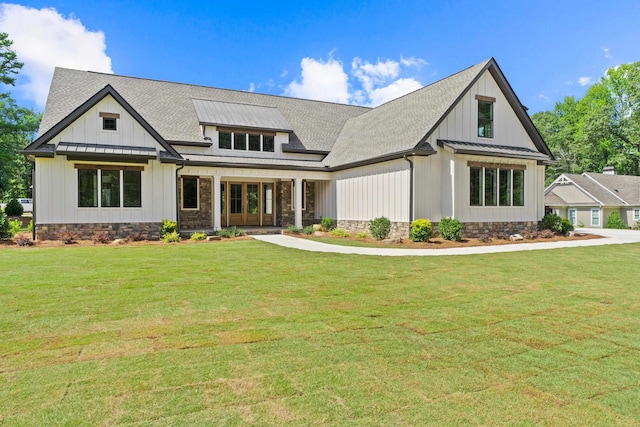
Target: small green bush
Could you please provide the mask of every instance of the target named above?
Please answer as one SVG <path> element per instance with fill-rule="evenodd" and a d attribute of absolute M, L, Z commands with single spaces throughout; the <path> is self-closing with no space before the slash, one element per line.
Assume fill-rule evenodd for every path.
<path fill-rule="evenodd" d="M 162 238 L 162 241 L 166 243 L 170 243 L 179 242 L 181 239 L 179 233 L 176 231 L 174 231 L 169 233 L 165 233 Z"/>
<path fill-rule="evenodd" d="M 207 236 L 206 233 L 202 232 L 195 232 L 191 234 L 190 239 L 191 240 L 206 240 Z"/>
<path fill-rule="evenodd" d="M 334 222 L 332 218 L 330 217 L 323 217 L 321 222 L 322 226 L 322 229 L 327 232 L 332 230 L 334 227 Z"/>
<path fill-rule="evenodd" d="M 10 220 L 9 223 L 9 237 L 12 238 L 19 232 L 22 226 L 22 222 L 19 220 Z"/>
<path fill-rule="evenodd" d="M 607 219 L 605 226 L 605 228 L 610 229 L 627 229 L 629 228 L 623 221 L 618 212 L 619 211 L 613 210 Z"/>
<path fill-rule="evenodd" d="M 574 227 L 572 223 L 566 218 L 561 218 L 558 231 L 562 233 L 566 233 L 574 230 Z"/>
<path fill-rule="evenodd" d="M 8 216 L 20 216 L 24 213 L 24 209 L 22 205 L 19 203 L 17 199 L 11 199 L 7 204 L 5 207 L 5 214 Z"/>
<path fill-rule="evenodd" d="M 341 228 L 336 228 L 329 232 L 329 234 L 330 234 L 337 237 L 350 237 L 350 233 L 346 230 Z"/>
<path fill-rule="evenodd" d="M 242 236 L 246 233 L 236 226 L 232 226 L 229 230 L 231 235 L 231 237 L 237 237 Z"/>
<path fill-rule="evenodd" d="M 391 223 L 389 219 L 385 217 L 379 217 L 372 220 L 369 226 L 369 230 L 371 235 L 378 240 L 383 240 L 387 238 L 390 232 L 391 227 Z"/>
<path fill-rule="evenodd" d="M 302 231 L 303 230 L 294 225 L 290 225 L 289 227 L 288 225 L 287 231 L 292 234 L 300 234 Z"/>
<path fill-rule="evenodd" d="M 410 239 L 415 242 L 428 242 L 432 235 L 432 227 L 431 222 L 427 219 L 415 219 L 410 225 Z"/>
<path fill-rule="evenodd" d="M 550 230 L 553 232 L 557 232 L 560 230 L 561 222 L 561 217 L 553 213 L 549 213 L 544 216 L 539 222 L 538 226 L 539 230 Z"/>
<path fill-rule="evenodd" d="M 27 229 L 28 229 L 29 232 L 33 232 L 33 220 L 30 220 L 29 224 Z"/>
<path fill-rule="evenodd" d="M 462 224 L 460 220 L 450 217 L 443 217 L 438 225 L 439 234 L 445 239 L 452 241 L 460 241 L 462 236 Z"/>
<path fill-rule="evenodd" d="M 229 229 L 221 229 L 216 232 L 216 235 L 221 237 L 224 238 L 228 238 L 233 237 Z"/>
<path fill-rule="evenodd" d="M 633 227 L 633 230 L 640 230 L 640 221 L 636 221 L 636 222 Z"/>
<path fill-rule="evenodd" d="M 0 239 L 6 239 L 10 237 L 9 234 L 9 221 L 6 215 L 3 211 L 4 210 L 0 209 Z"/>
<path fill-rule="evenodd" d="M 314 233 L 314 229 L 312 225 L 309 225 L 305 227 L 304 226 L 303 233 L 306 235 L 310 235 Z"/>
<path fill-rule="evenodd" d="M 365 239 L 369 237 L 368 233 L 364 232 L 358 232 L 355 237 L 359 239 Z"/>
<path fill-rule="evenodd" d="M 161 234 L 163 238 L 166 234 L 177 233 L 178 229 L 177 224 L 177 222 L 166 219 L 164 219 L 162 223 Z"/>

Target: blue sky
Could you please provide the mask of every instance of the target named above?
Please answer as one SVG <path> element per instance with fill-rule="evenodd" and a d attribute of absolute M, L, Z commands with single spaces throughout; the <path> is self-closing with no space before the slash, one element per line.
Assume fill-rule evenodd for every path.
<path fill-rule="evenodd" d="M 0 31 L 7 31 L 25 68 L 11 94 L 23 105 L 41 110 L 54 65 L 156 79 L 373 106 L 494 56 L 518 96 L 531 113 L 552 108 L 567 95 L 583 96 L 589 85 L 600 79 L 607 69 L 622 63 L 640 61 L 640 2 L 636 1 L 443 1 L 370 1 L 356 2 L 334 1 L 223 2 L 209 1 L 58 1 L 3 2 L 0 7 Z"/>

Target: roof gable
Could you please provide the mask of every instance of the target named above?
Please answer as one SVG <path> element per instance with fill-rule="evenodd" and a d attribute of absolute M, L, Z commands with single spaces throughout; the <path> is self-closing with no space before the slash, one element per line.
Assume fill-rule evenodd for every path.
<path fill-rule="evenodd" d="M 179 159 L 181 158 L 180 154 L 167 143 L 146 121 L 137 111 L 133 109 L 121 95 L 111 85 L 107 85 L 100 90 L 51 127 L 23 150 L 23 154 L 30 154 L 37 155 L 41 153 L 49 153 L 51 150 L 46 145 L 72 124 L 104 99 L 110 96 L 147 132 L 169 155 L 166 159 L 172 158 Z"/>
<path fill-rule="evenodd" d="M 596 205 L 608 206 L 640 205 L 640 177 L 622 176 L 585 173 L 581 174 L 561 174 L 545 191 L 545 202 L 552 200 L 547 196 L 554 194 L 562 199 L 568 204 L 584 204 L 588 202 L 582 196 L 578 197 L 576 192 L 570 188 L 576 189 L 593 201 Z M 608 188 L 598 181 L 603 181 L 609 184 L 617 184 L 620 188 L 625 187 L 624 195 L 628 196 L 633 195 L 634 188 L 638 191 L 638 195 L 635 200 L 631 200 L 627 201 L 617 194 L 614 188 Z M 618 189 L 618 193 L 623 194 Z M 624 181 L 624 185 L 620 184 Z"/>

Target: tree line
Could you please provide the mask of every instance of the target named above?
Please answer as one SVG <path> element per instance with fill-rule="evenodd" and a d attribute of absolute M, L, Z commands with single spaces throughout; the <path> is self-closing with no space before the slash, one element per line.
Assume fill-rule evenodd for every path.
<path fill-rule="evenodd" d="M 535 113 L 531 118 L 556 158 L 557 162 L 547 168 L 546 177 L 547 185 L 562 173 L 602 172 L 604 166 L 613 166 L 618 174 L 631 175 L 640 175 L 640 62 L 634 62 L 609 69 L 599 81 L 590 87 L 584 97 L 580 99 L 568 96 L 556 104 L 553 110 Z"/>

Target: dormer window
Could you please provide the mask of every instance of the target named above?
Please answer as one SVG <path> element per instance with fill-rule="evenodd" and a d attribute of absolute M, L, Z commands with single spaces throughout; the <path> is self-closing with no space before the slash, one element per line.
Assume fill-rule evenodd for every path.
<path fill-rule="evenodd" d="M 99 115 L 101 119 L 102 123 L 102 130 L 109 131 L 118 131 L 118 120 L 120 117 L 120 115 L 116 113 L 108 113 L 101 112 Z"/>
<path fill-rule="evenodd" d="M 477 95 L 476 96 L 478 103 L 478 137 L 485 138 L 493 138 L 494 135 L 493 120 L 494 113 L 493 108 L 496 99 L 492 97 Z"/>
<path fill-rule="evenodd" d="M 249 131 L 233 130 L 226 128 L 218 128 L 219 145 L 219 149 L 226 150 L 261 152 L 275 152 L 275 132 L 261 131 Z"/>

